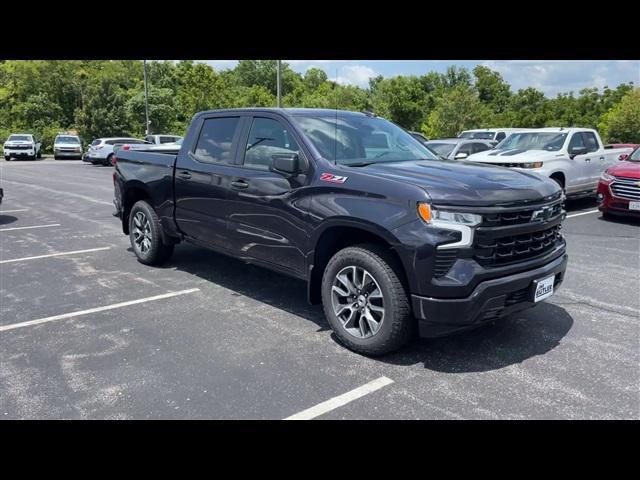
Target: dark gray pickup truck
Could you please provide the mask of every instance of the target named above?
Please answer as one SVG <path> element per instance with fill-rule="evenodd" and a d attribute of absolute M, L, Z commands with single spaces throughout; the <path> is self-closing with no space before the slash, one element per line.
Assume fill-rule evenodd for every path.
<path fill-rule="evenodd" d="M 114 175 L 116 212 L 140 262 L 152 265 L 167 261 L 177 243 L 187 241 L 307 281 L 309 301 L 323 304 L 326 317 L 337 338 L 349 348 L 367 355 L 380 355 L 400 348 L 416 331 L 427 337 L 480 326 L 536 304 L 553 294 L 563 280 L 567 259 L 561 228 L 564 196 L 556 182 L 530 173 L 483 165 L 441 160 L 403 129 L 373 114 L 313 109 L 240 109 L 197 113 L 179 150 L 161 153 L 121 148 L 117 153 Z"/>

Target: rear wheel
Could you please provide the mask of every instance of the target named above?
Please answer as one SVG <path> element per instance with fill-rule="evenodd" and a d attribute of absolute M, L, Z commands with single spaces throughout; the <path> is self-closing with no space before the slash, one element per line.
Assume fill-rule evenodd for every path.
<path fill-rule="evenodd" d="M 359 353 L 372 356 L 382 355 L 396 350 L 407 343 L 411 336 L 415 322 L 411 315 L 409 301 L 394 259 L 386 249 L 377 245 L 359 245 L 341 250 L 332 257 L 325 270 L 322 282 L 322 301 L 325 314 L 338 340 L 348 348 Z"/>
<path fill-rule="evenodd" d="M 43 158 L 42 157 L 42 154 L 41 149 L 39 152 L 38 150 L 37 157 L 39 159 Z"/>
<path fill-rule="evenodd" d="M 104 165 L 107 166 L 111 166 L 113 165 L 112 160 L 113 162 L 113 154 L 109 154 L 105 161 Z"/>
<path fill-rule="evenodd" d="M 129 228 L 131 245 L 137 257 L 140 262 L 149 265 L 160 265 L 167 261 L 171 256 L 174 249 L 174 245 L 165 245 L 162 240 L 162 227 L 158 217 L 152 207 L 146 201 L 140 200 L 134 205 L 129 216 Z"/>

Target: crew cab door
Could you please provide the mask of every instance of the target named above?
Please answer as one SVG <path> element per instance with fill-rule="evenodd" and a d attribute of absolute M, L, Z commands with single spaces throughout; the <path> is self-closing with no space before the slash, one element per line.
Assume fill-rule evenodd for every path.
<path fill-rule="evenodd" d="M 569 156 L 569 171 L 567 172 L 566 185 L 567 192 L 574 193 L 588 188 L 590 183 L 593 168 L 592 165 L 597 158 L 594 153 L 588 151 L 584 154 L 574 155 L 571 153 L 577 149 L 588 149 L 582 132 L 574 132 L 569 141 L 567 152 Z"/>
<path fill-rule="evenodd" d="M 593 187 L 596 189 L 598 180 L 601 174 L 609 165 L 607 162 L 607 157 L 604 152 L 604 148 L 599 143 L 594 132 L 588 131 L 584 131 L 582 134 L 586 146 L 591 159 L 588 163 L 588 180 Z"/>
<path fill-rule="evenodd" d="M 306 223 L 307 210 L 304 206 L 304 188 L 310 177 L 310 166 L 306 156 L 300 147 L 301 143 L 288 123 L 279 116 L 263 113 L 252 117 L 245 130 L 238 152 L 238 164 L 234 169 L 230 184 L 228 225 L 231 243 L 237 256 L 256 260 L 274 268 L 301 276 L 305 275 L 305 254 L 307 238 Z M 298 154 L 301 173 L 293 175 L 279 173 L 270 169 L 274 155 L 293 155 Z"/>
<path fill-rule="evenodd" d="M 229 212 L 227 195 L 234 173 L 238 142 L 246 117 L 241 115 L 213 115 L 201 119 L 199 124 L 193 126 L 197 131 L 191 141 L 191 148 L 181 150 L 176 161 L 174 188 L 175 200 L 175 218 L 179 230 L 193 240 L 219 248 L 230 249 L 226 221 Z"/>

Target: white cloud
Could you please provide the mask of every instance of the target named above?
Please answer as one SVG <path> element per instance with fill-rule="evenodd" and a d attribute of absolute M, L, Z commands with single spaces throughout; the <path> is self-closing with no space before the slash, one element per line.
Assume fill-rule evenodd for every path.
<path fill-rule="evenodd" d="M 355 85 L 361 87 L 368 87 L 369 79 L 378 75 L 376 71 L 369 67 L 364 65 L 351 65 L 339 68 L 336 81 L 341 84 Z M 332 76 L 328 74 L 330 80 Z"/>
<path fill-rule="evenodd" d="M 606 86 L 613 88 L 624 82 L 633 81 L 637 86 L 640 82 L 640 62 L 636 61 L 530 61 L 487 61 L 482 64 L 501 73 L 505 80 L 510 83 L 514 91 L 529 87 L 533 87 L 542 91 L 547 97 L 555 97 L 558 93 L 572 91 L 576 93 L 585 88 L 602 88 Z"/>
<path fill-rule="evenodd" d="M 238 60 L 202 60 L 202 62 L 211 65 L 215 70 L 232 69 L 238 64 Z"/>

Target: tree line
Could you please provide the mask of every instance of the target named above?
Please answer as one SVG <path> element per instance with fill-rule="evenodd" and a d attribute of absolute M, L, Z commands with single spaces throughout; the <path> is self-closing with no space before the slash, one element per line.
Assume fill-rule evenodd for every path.
<path fill-rule="evenodd" d="M 592 88 L 558 94 L 555 98 L 548 98 L 538 89 L 531 87 L 514 91 L 498 72 L 480 65 L 471 71 L 453 66 L 444 73 L 429 72 L 421 76 L 376 77 L 371 79 L 367 88 L 335 83 L 319 68 L 310 68 L 304 73 L 295 72 L 284 62 L 282 68 L 282 102 L 285 107 L 334 108 L 358 111 L 372 111 L 410 130 L 420 131 L 430 138 L 455 136 L 462 130 L 473 128 L 508 127 L 574 126 L 598 128 L 605 142 L 640 142 L 640 89 L 631 82 L 604 89 Z M 34 133 L 42 139 L 44 151 L 50 151 L 55 134 L 75 129 L 86 143 L 98 137 L 123 135 L 141 137 L 145 130 L 143 62 L 131 60 L 92 60 L 86 61 L 45 60 L 41 61 L 0 61 L 0 142 L 13 132 Z M 276 105 L 276 60 L 242 60 L 233 68 L 219 71 L 204 63 L 191 61 L 152 61 L 147 63 L 149 114 L 152 132 L 183 135 L 194 113 L 210 109 Z"/>

